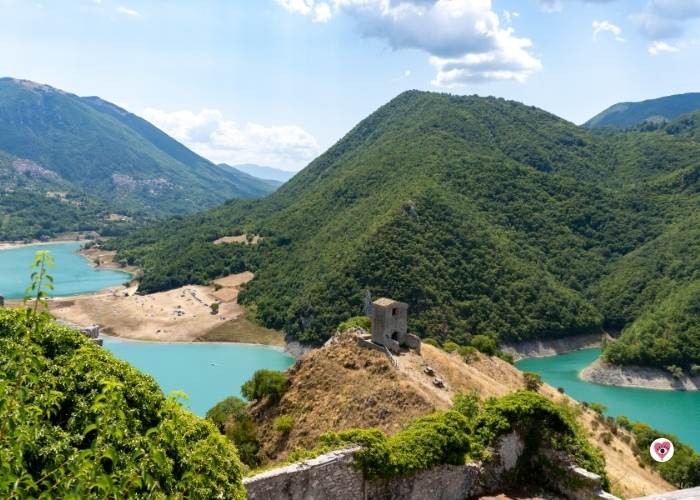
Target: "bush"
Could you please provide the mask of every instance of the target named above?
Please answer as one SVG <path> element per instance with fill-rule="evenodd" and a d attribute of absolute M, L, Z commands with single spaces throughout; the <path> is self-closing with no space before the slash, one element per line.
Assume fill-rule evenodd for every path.
<path fill-rule="evenodd" d="M 363 316 L 356 316 L 348 319 L 340 324 L 337 329 L 341 333 L 354 328 L 361 328 L 369 332 L 371 328 L 371 321 L 369 317 Z"/>
<path fill-rule="evenodd" d="M 435 338 L 431 337 L 427 337 L 427 338 L 422 339 L 422 343 L 436 347 L 440 347 L 439 343 Z"/>
<path fill-rule="evenodd" d="M 276 431 L 281 433 L 287 435 L 291 432 L 294 426 L 295 422 L 294 418 L 289 415 L 283 415 L 276 418 L 273 422 L 273 427 Z"/>
<path fill-rule="evenodd" d="M 259 443 L 257 439 L 257 431 L 255 423 L 248 411 L 248 406 L 246 402 L 236 396 L 231 396 L 218 403 L 207 412 L 206 417 L 214 422 L 230 441 L 236 445 L 240 458 L 247 466 L 252 468 L 258 465 L 257 453 L 259 449 Z"/>
<path fill-rule="evenodd" d="M 255 400 L 260 400 L 265 397 L 269 398 L 270 402 L 274 403 L 280 400 L 288 388 L 288 380 L 286 374 L 276 371 L 263 369 L 255 372 L 252 379 L 248 380 L 242 385 L 241 390 L 242 395 L 250 401 Z"/>
<path fill-rule="evenodd" d="M 478 353 L 477 349 L 472 346 L 461 346 L 458 350 L 458 352 L 463 359 L 465 363 L 470 364 L 478 359 Z"/>
<path fill-rule="evenodd" d="M 494 338 L 484 335 L 474 335 L 471 340 L 471 345 L 481 352 L 488 355 L 493 356 L 497 354 L 498 350 L 498 344 Z"/>
<path fill-rule="evenodd" d="M 676 365 L 671 365 L 666 367 L 666 370 L 676 379 L 680 379 L 684 377 L 684 372 L 682 368 Z"/>
<path fill-rule="evenodd" d="M 557 390 L 560 394 L 565 394 L 565 389 L 562 387 L 558 387 Z"/>
<path fill-rule="evenodd" d="M 589 408 L 601 416 L 607 411 L 607 406 L 604 405 L 600 403 L 596 403 L 594 402 L 589 404 Z"/>
<path fill-rule="evenodd" d="M 450 353 L 458 351 L 461 347 L 456 343 L 451 341 L 447 341 L 442 345 L 442 349 L 447 352 Z"/>
<path fill-rule="evenodd" d="M 166 399 L 154 380 L 115 358 L 105 349 L 99 348 L 76 331 L 45 321 L 40 328 L 30 327 L 24 310 L 0 309 L 0 444 L 0 498 L 14 498 L 18 496 L 56 498 L 105 498 L 148 497 L 245 498 L 240 462 L 233 447 L 212 424 L 189 413 L 173 400 Z"/>
<path fill-rule="evenodd" d="M 531 372 L 524 372 L 523 375 L 525 389 L 529 391 L 538 392 L 543 383 L 541 376 L 539 374 Z"/>
<path fill-rule="evenodd" d="M 220 304 L 218 302 L 214 302 L 210 304 L 211 314 L 214 315 L 218 314 L 220 308 Z"/>
<path fill-rule="evenodd" d="M 225 424 L 232 420 L 239 419 L 241 415 L 246 414 L 247 403 L 241 399 L 235 396 L 230 396 L 217 404 L 207 411 L 206 418 L 210 420 L 223 432 L 225 429 Z"/>
<path fill-rule="evenodd" d="M 453 410 L 457 411 L 466 417 L 471 422 L 478 414 L 480 409 L 478 393 L 474 390 L 473 390 L 467 394 L 456 394 L 453 398 Z"/>
<path fill-rule="evenodd" d="M 512 355 L 506 352 L 502 351 L 498 351 L 496 354 L 497 357 L 503 360 L 512 365 L 515 361 Z"/>

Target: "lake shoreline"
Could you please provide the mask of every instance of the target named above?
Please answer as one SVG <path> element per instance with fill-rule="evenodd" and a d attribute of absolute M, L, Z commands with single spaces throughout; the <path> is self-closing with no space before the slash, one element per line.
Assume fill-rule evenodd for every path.
<path fill-rule="evenodd" d="M 624 366 L 610 365 L 599 358 L 579 372 L 579 378 L 583 381 L 600 385 L 669 391 L 700 391 L 700 376 L 691 377 L 685 376 L 681 379 L 677 379 L 667 372 L 661 369 L 637 366 Z"/>
<path fill-rule="evenodd" d="M 606 332 L 602 331 L 597 333 L 582 334 L 548 339 L 537 339 L 518 342 L 502 343 L 501 350 L 513 356 L 514 360 L 518 361 L 531 358 L 540 358 L 564 354 L 584 349 L 601 347 L 603 338 L 608 335 Z"/>

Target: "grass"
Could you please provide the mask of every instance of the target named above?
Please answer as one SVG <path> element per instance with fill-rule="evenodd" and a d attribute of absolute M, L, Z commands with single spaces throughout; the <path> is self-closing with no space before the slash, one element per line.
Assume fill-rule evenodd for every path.
<path fill-rule="evenodd" d="M 217 342 L 232 342 L 261 344 L 277 346 L 284 346 L 284 334 L 280 331 L 266 328 L 249 319 L 247 312 L 238 318 L 227 321 L 206 333 L 197 339 L 198 341 Z"/>

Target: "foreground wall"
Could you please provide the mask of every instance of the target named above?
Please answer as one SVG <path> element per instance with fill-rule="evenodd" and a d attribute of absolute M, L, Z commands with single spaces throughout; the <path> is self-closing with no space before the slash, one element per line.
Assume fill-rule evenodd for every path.
<path fill-rule="evenodd" d="M 314 459 L 271 470 L 243 480 L 250 500 L 423 500 L 427 499 L 444 500 L 460 500 L 485 493 L 498 490 L 505 473 L 515 468 L 524 448 L 522 441 L 515 433 L 503 437 L 499 443 L 496 464 L 487 468 L 477 463 L 461 465 L 439 465 L 410 476 L 381 480 L 367 480 L 355 465 L 353 455 L 360 448 L 350 447 L 322 455 Z M 567 481 L 562 493 L 568 497 L 582 500 L 600 498 L 615 499 L 600 489 L 600 477 L 584 470 L 572 467 L 570 471 L 577 481 Z M 579 485 L 580 489 L 570 490 L 572 482 Z M 559 489 L 556 484 L 549 486 Z"/>

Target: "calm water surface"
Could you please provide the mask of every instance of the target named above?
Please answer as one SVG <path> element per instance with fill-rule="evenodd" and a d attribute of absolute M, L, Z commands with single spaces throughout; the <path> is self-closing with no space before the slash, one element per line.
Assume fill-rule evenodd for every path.
<path fill-rule="evenodd" d="M 49 250 L 55 261 L 55 267 L 50 270 L 50 274 L 54 277 L 54 290 L 48 293 L 54 297 L 75 295 L 94 292 L 110 287 L 119 285 L 130 279 L 130 275 L 124 272 L 106 269 L 99 269 L 92 267 L 86 259 L 76 253 L 80 247 L 79 241 L 41 245 L 31 245 L 5 250 L 0 250 L 0 294 L 9 299 L 23 299 L 26 287 L 30 284 L 31 266 L 36 252 L 40 250 Z"/>
<path fill-rule="evenodd" d="M 294 358 L 280 350 L 265 346 L 229 343 L 174 343 L 131 341 L 112 337 L 105 337 L 104 346 L 116 356 L 128 362 L 137 369 L 154 377 L 166 394 L 174 390 L 184 391 L 189 399 L 183 403 L 197 415 L 204 416 L 207 410 L 218 402 L 231 395 L 240 396 L 240 386 L 251 377 L 256 370 L 263 369 L 284 370 L 294 363 Z"/>
<path fill-rule="evenodd" d="M 607 386 L 588 383 L 579 379 L 578 373 L 598 358 L 601 353 L 601 349 L 586 349 L 571 353 L 549 357 L 528 359 L 517 362 L 516 366 L 521 370 L 539 373 L 545 382 L 555 387 L 563 387 L 567 394 L 579 401 L 598 402 L 608 406 L 607 414 L 612 416 L 625 415 L 632 419 L 644 422 L 657 429 L 675 434 L 687 444 L 700 451 L 700 392 L 665 391 Z"/>

